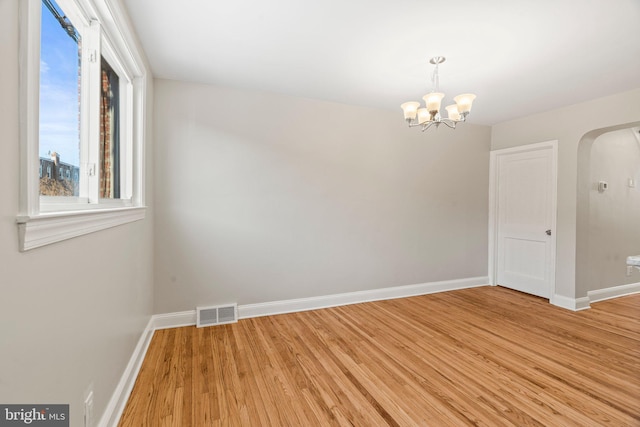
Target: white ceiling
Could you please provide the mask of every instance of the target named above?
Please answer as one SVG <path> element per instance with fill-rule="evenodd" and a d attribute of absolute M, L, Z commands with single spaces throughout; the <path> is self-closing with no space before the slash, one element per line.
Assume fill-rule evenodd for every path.
<path fill-rule="evenodd" d="M 180 0 L 123 0 L 156 77 L 268 91 L 351 104 L 396 110 L 401 118 L 400 103 L 411 100 L 421 101 L 422 96 L 430 91 L 432 66 L 427 62 L 430 57 L 441 55 L 448 59 L 440 68 L 440 88 L 446 95 L 445 106 L 456 94 L 470 92 L 478 94 L 469 122 L 487 125 L 640 87 L 640 0 L 318 0 Z"/>

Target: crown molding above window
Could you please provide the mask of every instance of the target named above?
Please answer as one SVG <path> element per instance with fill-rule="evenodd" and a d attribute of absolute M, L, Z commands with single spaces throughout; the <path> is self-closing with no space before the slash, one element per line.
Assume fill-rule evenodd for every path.
<path fill-rule="evenodd" d="M 18 226 L 20 251 L 25 251 L 90 233 L 135 221 L 145 219 L 146 207 L 129 207 L 124 208 L 48 213 L 31 216 L 19 216 L 17 220 Z"/>

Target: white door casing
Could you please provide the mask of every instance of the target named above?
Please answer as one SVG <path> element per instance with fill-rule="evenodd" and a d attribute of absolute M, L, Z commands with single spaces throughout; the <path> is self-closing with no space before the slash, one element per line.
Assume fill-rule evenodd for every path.
<path fill-rule="evenodd" d="M 542 143 L 491 151 L 489 250 L 489 275 L 492 285 L 499 285 L 546 298 L 551 299 L 555 292 L 556 213 L 557 173 L 557 140 Z"/>

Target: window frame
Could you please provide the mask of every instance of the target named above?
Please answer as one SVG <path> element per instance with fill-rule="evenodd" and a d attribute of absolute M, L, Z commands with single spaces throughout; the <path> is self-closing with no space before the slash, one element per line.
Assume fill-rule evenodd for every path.
<path fill-rule="evenodd" d="M 126 81 L 126 89 L 123 94 L 120 114 L 123 149 L 127 154 L 121 158 L 125 171 L 120 176 L 123 196 L 119 199 L 98 199 L 99 174 L 97 169 L 99 162 L 99 148 L 97 141 L 99 134 L 99 87 L 88 87 L 83 79 L 81 86 L 81 102 L 86 102 L 88 107 L 81 109 L 81 132 L 89 132 L 81 138 L 80 169 L 80 182 L 85 182 L 79 197 L 40 196 L 39 163 L 39 119 L 41 0 L 22 0 L 20 4 L 20 209 L 17 219 L 19 234 L 19 249 L 23 251 L 145 218 L 144 193 L 144 154 L 147 74 L 142 57 L 137 49 L 134 35 L 126 24 L 127 20 L 119 4 L 112 0 L 56 0 L 82 35 L 82 74 L 100 72 L 102 55 L 120 77 L 121 82 Z M 88 179 L 82 178 L 93 167 L 95 173 Z M 97 59 L 93 63 L 88 59 L 91 54 Z M 85 62 L 90 69 L 85 72 Z"/>

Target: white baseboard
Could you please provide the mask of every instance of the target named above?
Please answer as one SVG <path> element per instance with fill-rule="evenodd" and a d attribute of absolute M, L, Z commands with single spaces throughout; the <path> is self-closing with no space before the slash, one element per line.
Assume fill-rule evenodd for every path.
<path fill-rule="evenodd" d="M 443 281 L 362 291 L 305 298 L 242 305 L 238 305 L 238 318 L 241 319 L 311 310 L 333 307 L 344 305 L 414 296 L 446 291 L 482 286 L 486 286 L 488 282 L 488 277 L 469 278 Z M 155 329 L 189 326 L 196 324 L 196 310 L 154 315 L 153 317 Z"/>
<path fill-rule="evenodd" d="M 598 290 L 590 291 L 587 294 L 590 302 L 597 302 L 619 297 L 633 294 L 640 293 L 640 282 L 635 283 L 617 286 Z"/>
<path fill-rule="evenodd" d="M 312 310 L 366 302 L 415 296 L 466 288 L 485 286 L 489 283 L 487 276 L 434 282 L 361 291 L 305 298 L 244 305 L 238 306 L 238 315 L 240 319 Z"/>
<path fill-rule="evenodd" d="M 469 278 L 443 281 L 354 292 L 316 297 L 243 305 L 238 306 L 238 315 L 239 319 L 318 309 L 351 304 L 414 296 L 460 289 L 484 286 L 488 285 L 488 277 Z M 196 325 L 196 309 L 180 312 L 153 315 L 143 333 L 102 417 L 97 425 L 101 427 L 113 427 L 117 426 L 133 387 L 155 330 L 169 328 Z"/>
<path fill-rule="evenodd" d="M 574 311 L 578 311 L 591 308 L 589 304 L 590 300 L 589 297 L 576 298 L 576 299 L 556 294 L 551 298 L 550 303 L 556 306 L 566 309 Z"/>
<path fill-rule="evenodd" d="M 136 380 L 146 354 L 154 332 L 153 321 L 153 316 L 152 316 L 142 334 L 139 340 L 120 380 L 113 393 L 102 416 L 97 424 L 98 427 L 116 427 L 123 412 Z"/>
<path fill-rule="evenodd" d="M 153 315 L 151 320 L 153 325 L 154 330 L 187 326 L 196 325 L 196 309 L 187 311 Z"/>

